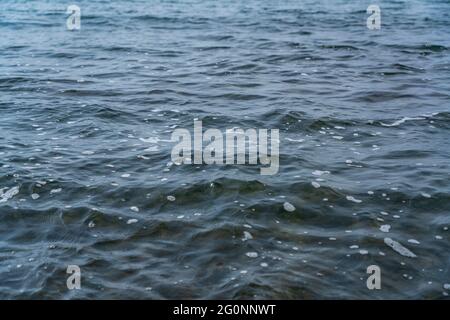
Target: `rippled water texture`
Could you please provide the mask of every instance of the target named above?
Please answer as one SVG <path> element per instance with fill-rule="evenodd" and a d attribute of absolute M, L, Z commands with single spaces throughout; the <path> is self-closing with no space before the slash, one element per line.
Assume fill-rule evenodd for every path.
<path fill-rule="evenodd" d="M 450 3 L 446 1 L 377 1 L 382 11 L 382 30 L 373 32 L 366 27 L 368 1 L 278 1 L 274 0 L 218 1 L 76 1 L 82 12 L 80 32 L 66 30 L 66 1 L 0 1 L 0 299 L 81 298 L 223 298 L 227 299 L 408 298 L 445 299 L 450 292 L 443 287 L 450 282 L 449 262 L 450 192 L 449 176 L 450 88 Z M 280 128 L 280 171 L 274 176 L 260 176 L 258 166 L 171 165 L 171 133 L 176 127 L 192 130 L 194 118 L 202 120 L 204 128 Z M 382 290 L 367 290 L 367 266 L 379 265 L 382 275 Z M 67 265 L 80 265 L 82 290 L 67 290 Z M 386 244 L 385 237 L 400 244 L 417 257 L 406 257 Z"/>

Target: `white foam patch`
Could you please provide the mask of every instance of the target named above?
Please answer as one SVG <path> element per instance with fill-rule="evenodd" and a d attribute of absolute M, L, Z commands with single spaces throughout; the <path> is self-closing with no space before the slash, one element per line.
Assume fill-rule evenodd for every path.
<path fill-rule="evenodd" d="M 286 201 L 283 205 L 284 210 L 288 212 L 292 212 L 296 210 L 296 209 L 291 203 L 287 202 Z"/>
<path fill-rule="evenodd" d="M 401 255 L 407 257 L 413 258 L 417 257 L 415 254 L 405 247 L 398 242 L 390 238 L 385 238 L 384 241 L 384 243 L 390 247 L 395 251 Z"/>
<path fill-rule="evenodd" d="M 258 257 L 258 253 L 256 252 L 248 252 L 247 251 L 246 256 L 252 258 L 256 258 Z"/>
<path fill-rule="evenodd" d="M 242 239 L 242 241 L 246 241 L 254 239 L 253 238 L 253 237 L 251 233 L 247 231 L 245 231 L 243 232 L 244 236 Z"/>
<path fill-rule="evenodd" d="M 159 138 L 155 137 L 150 137 L 148 138 L 139 138 L 140 141 L 147 143 L 151 143 L 156 144 L 160 141 Z"/>
<path fill-rule="evenodd" d="M 346 196 L 346 198 L 349 202 L 350 201 L 357 203 L 361 203 L 363 201 L 358 199 L 357 199 L 352 196 Z"/>
<path fill-rule="evenodd" d="M 285 138 L 285 140 L 292 142 L 301 142 L 299 143 L 304 142 L 304 139 L 297 139 L 299 140 L 289 138 Z"/>
<path fill-rule="evenodd" d="M 0 203 L 6 202 L 7 201 L 12 198 L 19 193 L 19 188 L 20 187 L 16 186 L 10 189 L 5 192 L 2 191 L 5 189 L 0 189 Z"/>
<path fill-rule="evenodd" d="M 59 193 L 62 191 L 62 188 L 55 188 L 57 189 L 52 189 L 50 192 L 50 194 Z"/>

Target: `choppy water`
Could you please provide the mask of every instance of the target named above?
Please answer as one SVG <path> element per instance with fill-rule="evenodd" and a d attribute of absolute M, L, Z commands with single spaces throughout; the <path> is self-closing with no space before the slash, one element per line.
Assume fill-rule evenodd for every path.
<path fill-rule="evenodd" d="M 1 1 L 0 5 L 0 298 L 269 298 L 273 299 L 360 298 L 446 298 L 450 279 L 450 214 L 449 144 L 450 122 L 450 3 L 446 1 L 377 1 L 382 11 L 382 30 L 372 31 L 366 28 L 368 1 L 252 1 L 76 1 L 82 10 L 81 31 L 66 31 L 66 1 Z M 170 165 L 171 133 L 176 127 L 192 129 L 194 117 L 203 120 L 204 128 L 280 128 L 280 172 L 274 176 L 260 176 L 257 166 Z M 66 286 L 66 265 L 79 265 L 82 271 L 82 289 L 69 291 Z M 375 264 L 382 269 L 382 289 L 371 291 L 366 288 L 366 267 Z M 417 258 L 404 257 L 383 243 L 388 236 L 413 252 Z M 293 213 L 283 209 L 285 201 L 297 208 Z"/>

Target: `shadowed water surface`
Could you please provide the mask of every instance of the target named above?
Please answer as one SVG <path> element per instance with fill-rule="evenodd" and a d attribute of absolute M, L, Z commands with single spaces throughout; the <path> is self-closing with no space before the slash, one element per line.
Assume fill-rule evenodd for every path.
<path fill-rule="evenodd" d="M 0 299 L 42 298 L 236 298 L 305 299 L 328 298 L 446 298 L 449 292 L 443 287 L 450 282 L 449 262 L 450 190 L 449 180 L 450 84 L 450 3 L 446 1 L 378 1 L 382 11 L 382 30 L 372 31 L 366 28 L 368 1 L 232 1 L 76 1 L 82 12 L 80 32 L 66 31 L 66 1 L 1 1 L 0 5 L 0 276 Z M 260 176 L 258 166 L 172 165 L 170 154 L 172 148 L 171 133 L 175 128 L 193 128 L 193 119 L 203 120 L 203 128 L 280 128 L 280 171 L 274 176 Z M 376 264 L 382 269 L 382 291 L 366 289 L 366 267 Z M 82 272 L 82 291 L 66 289 L 67 265 L 80 265 Z M 386 236 L 402 244 L 417 256 L 412 258 L 401 255 L 383 242 Z M 287 212 L 282 204 L 292 203 L 296 211 Z"/>

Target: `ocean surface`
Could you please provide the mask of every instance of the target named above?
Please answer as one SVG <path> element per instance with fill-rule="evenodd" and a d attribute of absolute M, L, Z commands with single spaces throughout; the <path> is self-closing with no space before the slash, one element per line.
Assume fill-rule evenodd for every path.
<path fill-rule="evenodd" d="M 450 240 L 450 2 L 445 0 L 373 1 L 381 7 L 381 30 L 369 30 L 366 25 L 368 1 L 272 0 L 72 1 L 0 1 L 0 299 L 388 299 L 447 299 L 450 292 Z M 280 166 L 277 175 L 261 176 L 258 165 L 173 165 L 171 134 L 177 127 L 193 130 L 194 119 L 202 120 L 204 129 L 257 128 L 280 129 Z M 81 30 L 66 30 L 66 8 L 70 3 L 81 7 Z M 81 290 L 69 290 L 66 285 L 68 265 L 78 265 L 81 270 Z M 369 290 L 366 284 L 370 264 L 381 269 L 381 290 Z"/>

